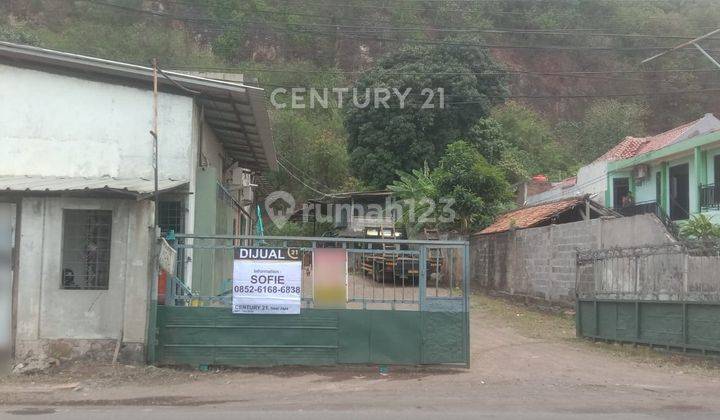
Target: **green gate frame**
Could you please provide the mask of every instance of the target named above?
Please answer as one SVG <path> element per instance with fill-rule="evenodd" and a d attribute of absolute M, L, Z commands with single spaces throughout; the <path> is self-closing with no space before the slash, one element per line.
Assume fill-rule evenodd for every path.
<path fill-rule="evenodd" d="M 319 244 L 342 243 L 342 247 L 369 253 L 386 251 L 368 249 L 375 245 L 399 244 L 418 248 L 419 267 L 427 267 L 428 249 L 448 248 L 460 250 L 463 259 L 461 296 L 440 297 L 426 296 L 428 270 L 419 270 L 418 286 L 419 294 L 418 310 L 384 309 L 367 309 L 367 302 L 363 302 L 363 309 L 317 309 L 303 307 L 300 315 L 233 315 L 229 307 L 173 306 L 176 296 L 171 293 L 166 300 L 171 304 L 157 306 L 154 327 L 150 335 L 148 362 L 161 365 L 213 365 L 246 366 L 365 364 L 429 365 L 446 364 L 469 367 L 469 241 L 429 241 L 304 237 L 220 236 L 176 235 L 181 241 L 193 238 L 193 245 L 176 244 L 176 248 L 201 248 L 199 241 L 228 241 L 266 246 L 277 242 L 283 245 L 302 243 L 311 244 L 303 250 L 311 250 Z M 217 297 L 192 297 L 201 300 L 219 301 Z M 172 284 L 169 288 L 174 291 L 179 285 Z M 227 245 L 216 245 L 227 250 Z"/>

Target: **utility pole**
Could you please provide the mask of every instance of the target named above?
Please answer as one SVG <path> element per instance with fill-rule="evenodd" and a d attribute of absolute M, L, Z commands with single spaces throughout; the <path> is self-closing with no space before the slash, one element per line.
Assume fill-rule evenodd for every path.
<path fill-rule="evenodd" d="M 158 62 L 157 58 L 152 58 L 153 72 L 153 127 L 151 133 L 153 140 L 153 157 L 154 185 L 154 205 L 155 209 L 154 216 L 154 221 L 155 235 L 158 235 L 159 221 L 159 205 L 158 154 Z"/>
<path fill-rule="evenodd" d="M 159 235 L 160 231 L 159 226 L 159 200 L 158 177 L 158 67 L 157 58 L 152 58 L 153 78 L 153 116 L 152 129 L 150 133 L 153 139 L 152 147 L 153 151 L 152 162 L 154 177 L 154 219 L 152 229 L 152 277 L 150 278 L 149 293 L 150 304 L 147 308 L 147 319 L 145 356 L 147 363 L 154 364 L 156 361 L 155 347 L 156 339 L 156 322 L 157 314 L 158 286 L 160 270 L 159 263 L 160 246 Z"/>
<path fill-rule="evenodd" d="M 720 69 L 720 63 L 715 59 L 706 51 L 698 44 L 698 42 L 720 32 L 720 28 L 715 30 L 694 39 L 678 45 L 670 49 L 643 60 L 640 64 L 644 64 L 669 53 L 692 45 L 697 49 L 716 66 Z"/>

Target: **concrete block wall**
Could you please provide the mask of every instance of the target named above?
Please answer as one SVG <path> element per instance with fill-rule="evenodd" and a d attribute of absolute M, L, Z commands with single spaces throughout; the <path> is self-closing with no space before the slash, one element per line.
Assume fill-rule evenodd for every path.
<path fill-rule="evenodd" d="M 613 247 L 668 243 L 674 241 L 660 221 L 653 215 L 640 215 L 631 217 L 611 219 L 600 219 L 511 231 L 489 235 L 472 235 L 470 239 L 471 269 L 470 278 L 471 288 L 501 291 L 514 295 L 527 296 L 560 303 L 572 303 L 574 299 L 576 264 L 576 253 L 578 249 L 600 249 Z"/>
<path fill-rule="evenodd" d="M 32 354 L 46 354 L 71 358 L 82 356 L 86 353 L 101 353 L 112 359 L 113 351 L 96 351 L 113 347 L 117 340 L 122 340 L 121 356 L 127 354 L 126 360 L 141 360 L 145 341 L 151 271 L 151 226 L 154 209 L 153 202 L 122 199 L 54 197 L 27 197 L 22 200 L 19 252 L 19 262 L 15 351 L 17 359 L 22 359 Z M 64 209 L 86 209 L 111 210 L 113 215 L 109 286 L 107 290 L 69 290 L 61 288 L 62 223 Z"/>

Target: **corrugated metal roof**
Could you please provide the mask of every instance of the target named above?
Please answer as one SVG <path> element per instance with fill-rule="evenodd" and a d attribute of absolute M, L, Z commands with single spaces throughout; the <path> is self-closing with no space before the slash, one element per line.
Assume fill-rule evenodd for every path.
<path fill-rule="evenodd" d="M 0 191 L 21 192 L 67 192 L 90 191 L 124 192 L 139 195 L 146 195 L 154 192 L 154 181 L 142 178 L 134 179 L 120 179 L 109 177 L 88 178 L 78 177 L 52 177 L 30 176 L 0 176 Z M 176 189 L 189 183 L 184 180 L 159 180 L 159 190 L 164 191 Z"/>
<path fill-rule="evenodd" d="M 522 208 L 500 215 L 495 222 L 480 232 L 480 234 L 486 234 L 503 232 L 512 229 L 523 229 L 536 226 L 558 214 L 584 203 L 585 197 L 574 197 L 553 202 L 536 205 Z"/>

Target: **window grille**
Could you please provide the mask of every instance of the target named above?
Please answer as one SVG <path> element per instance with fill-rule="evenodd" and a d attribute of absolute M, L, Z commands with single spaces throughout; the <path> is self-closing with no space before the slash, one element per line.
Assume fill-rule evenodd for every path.
<path fill-rule="evenodd" d="M 65 289 L 86 290 L 107 290 L 109 282 L 110 252 L 112 223 L 112 211 L 100 210 L 67 210 L 63 210 L 62 268 L 61 288 Z"/>
<path fill-rule="evenodd" d="M 185 210 L 181 201 L 160 201 L 159 206 L 159 225 L 163 236 L 167 234 L 169 230 L 173 230 L 176 233 L 184 233 L 185 215 Z"/>

